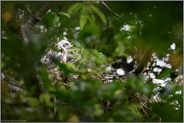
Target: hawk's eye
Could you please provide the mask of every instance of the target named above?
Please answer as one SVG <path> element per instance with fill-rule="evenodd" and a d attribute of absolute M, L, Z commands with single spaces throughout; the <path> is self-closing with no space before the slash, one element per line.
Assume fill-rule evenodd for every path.
<path fill-rule="evenodd" d="M 70 44 L 67 43 L 63 44 L 63 47 L 68 47 L 69 45 Z"/>

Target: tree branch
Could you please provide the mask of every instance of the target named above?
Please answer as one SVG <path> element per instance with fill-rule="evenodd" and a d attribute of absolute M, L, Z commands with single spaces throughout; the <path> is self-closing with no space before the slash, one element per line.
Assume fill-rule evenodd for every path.
<path fill-rule="evenodd" d="M 16 85 L 9 83 L 8 86 L 9 87 L 11 91 L 16 92 L 23 92 L 26 96 L 27 93 L 24 89 Z"/>
<path fill-rule="evenodd" d="M 26 23 L 21 26 L 21 31 L 24 42 L 27 43 L 35 37 L 33 29 L 34 29 L 34 25 L 38 22 L 40 21 L 41 16 L 49 10 L 54 3 L 52 2 L 48 2 L 46 3 L 44 4 L 46 5 L 42 5 L 44 6 L 40 8 L 35 14 L 30 17 Z"/>

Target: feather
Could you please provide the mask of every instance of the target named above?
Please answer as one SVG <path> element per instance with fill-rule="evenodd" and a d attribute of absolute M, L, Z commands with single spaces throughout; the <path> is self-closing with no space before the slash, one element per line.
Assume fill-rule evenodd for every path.
<path fill-rule="evenodd" d="M 48 69 L 54 69 L 57 67 L 52 63 L 56 60 L 60 62 L 61 63 L 65 63 L 67 62 L 68 54 L 68 50 L 72 48 L 73 48 L 72 44 L 68 41 L 65 39 L 63 40 L 62 40 L 55 44 L 55 47 L 57 51 L 51 50 L 53 49 L 48 49 L 41 59 L 41 62 L 47 65 L 48 65 Z"/>

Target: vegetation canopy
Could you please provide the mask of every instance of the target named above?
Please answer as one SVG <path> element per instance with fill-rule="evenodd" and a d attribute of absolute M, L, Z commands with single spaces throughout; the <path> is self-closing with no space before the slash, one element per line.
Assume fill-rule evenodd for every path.
<path fill-rule="evenodd" d="M 42 122 L 54 121 L 67 122 L 87 122 L 91 121 L 96 122 L 136 122 L 183 122 L 183 92 L 182 88 L 183 84 L 183 2 L 181 1 L 157 2 L 159 1 L 151 2 L 145 1 L 139 2 L 115 1 L 91 1 L 69 2 L 65 1 L 51 2 L 24 2 L 20 1 L 14 2 L 2 1 L 1 4 L 1 86 L 1 122 L 9 121 Z"/>

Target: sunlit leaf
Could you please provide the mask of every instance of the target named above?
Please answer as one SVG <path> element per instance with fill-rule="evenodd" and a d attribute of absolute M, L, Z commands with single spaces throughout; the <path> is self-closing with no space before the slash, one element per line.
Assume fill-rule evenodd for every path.
<path fill-rule="evenodd" d="M 80 18 L 80 26 L 82 30 L 83 28 L 87 22 L 88 18 L 88 16 L 86 15 L 81 15 Z"/>
<path fill-rule="evenodd" d="M 51 103 L 51 98 L 52 98 L 50 94 L 46 93 L 42 94 L 41 94 L 39 98 L 39 99 L 42 104 L 46 104 L 48 106 L 54 106 L 52 104 L 54 103 Z"/>
<path fill-rule="evenodd" d="M 69 14 L 68 13 L 60 12 L 59 14 L 64 16 L 68 18 L 71 18 Z"/>
<path fill-rule="evenodd" d="M 39 104 L 39 100 L 36 98 L 29 98 L 29 105 L 30 105 L 34 107 L 34 106 L 38 106 Z"/>
<path fill-rule="evenodd" d="M 80 10 L 82 6 L 82 3 L 76 2 L 78 3 L 76 3 L 71 6 L 70 7 L 69 9 L 68 7 L 68 13 L 70 14 L 74 14 Z"/>
<path fill-rule="evenodd" d="M 105 16 L 99 9 L 92 5 L 90 5 L 90 7 L 101 19 L 104 23 L 107 23 Z"/>

